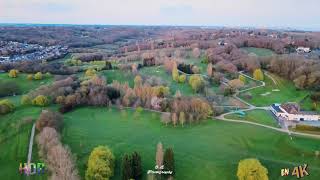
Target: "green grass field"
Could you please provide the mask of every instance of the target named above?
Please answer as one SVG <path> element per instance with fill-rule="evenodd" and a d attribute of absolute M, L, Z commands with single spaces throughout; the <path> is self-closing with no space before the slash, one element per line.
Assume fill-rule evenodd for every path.
<path fill-rule="evenodd" d="M 187 96 L 189 96 L 194 95 L 193 91 L 191 87 L 187 82 L 183 83 L 178 83 L 172 80 L 172 78 L 171 74 L 167 73 L 163 67 L 161 66 L 155 66 L 151 67 L 146 67 L 139 70 L 140 74 L 144 75 L 148 77 L 149 76 L 161 77 L 162 80 L 167 83 L 167 85 L 170 89 L 171 94 L 176 94 L 174 93 L 178 90 L 180 90 L 181 94 Z"/>
<path fill-rule="evenodd" d="M 253 53 L 257 55 L 258 56 L 270 56 L 274 55 L 274 52 L 271 50 L 263 48 L 246 47 L 245 47 L 244 48 L 240 48 L 242 49 L 249 53 Z"/>
<path fill-rule="evenodd" d="M 31 134 L 32 123 L 22 125 L 20 129 L 18 124 L 22 122 L 24 118 L 29 117 L 33 118 L 34 120 L 38 118 L 42 108 L 36 107 L 24 107 L 20 106 L 12 113 L 6 115 L 0 116 L 0 148 L 1 152 L 0 157 L 0 177 L 4 177 L 7 179 L 27 179 L 25 176 L 21 176 L 18 172 L 19 164 L 27 161 L 27 157 L 29 142 L 30 132 Z M 39 157 L 37 153 L 36 142 L 33 147 L 34 147 L 32 157 L 32 162 L 42 162 Z M 30 179 L 47 179 L 45 174 L 42 176 L 34 176 Z"/>
<path fill-rule="evenodd" d="M 227 115 L 226 118 L 231 119 L 235 119 L 248 121 L 258 123 L 275 127 L 279 127 L 278 123 L 277 122 L 270 113 L 270 112 L 263 110 L 253 110 L 251 111 L 245 111 L 246 115 L 244 116 L 243 117 L 236 114 Z"/>
<path fill-rule="evenodd" d="M 86 168 L 88 157 L 93 148 L 99 145 L 108 145 L 113 151 L 116 157 L 115 177 L 111 179 L 121 179 L 120 174 L 120 160 L 123 154 L 138 151 L 142 156 L 144 179 L 146 176 L 146 171 L 153 168 L 155 164 L 155 157 L 156 145 L 160 140 L 163 144 L 164 148 L 173 147 L 175 155 L 176 173 L 176 179 L 190 180 L 199 179 L 236 179 L 236 171 L 239 160 L 246 158 L 258 158 L 269 171 L 269 179 L 281 179 L 280 174 L 280 169 L 286 167 L 291 167 L 302 164 L 308 163 L 310 168 L 310 176 L 303 179 L 317 179 L 320 175 L 320 159 L 315 157 L 314 152 L 320 149 L 320 145 L 318 140 L 295 137 L 291 140 L 288 135 L 267 129 L 249 125 L 239 124 L 209 120 L 201 124 L 176 128 L 164 125 L 159 122 L 159 114 L 143 111 L 139 118 L 134 118 L 134 110 L 124 110 L 120 111 L 115 109 L 101 108 L 95 108 L 81 108 L 67 114 L 65 114 L 64 129 L 62 135 L 64 143 L 70 145 L 72 151 L 78 159 L 77 163 L 81 176 L 83 176 Z M 287 177 L 285 179 L 291 179 Z"/>
<path fill-rule="evenodd" d="M 267 86 L 258 88 L 248 91 L 246 91 L 252 93 L 252 98 L 250 99 L 245 99 L 243 96 L 244 93 L 240 94 L 240 98 L 241 97 L 254 105 L 259 106 L 269 106 L 274 103 L 296 102 L 300 102 L 304 97 L 308 95 L 308 91 L 298 90 L 295 87 L 293 83 L 289 81 L 272 74 L 272 77 L 276 80 L 277 84 L 274 84 L 274 83 L 269 77 L 265 76 L 265 81 L 266 85 Z"/>
<path fill-rule="evenodd" d="M 51 78 L 43 77 L 43 79 L 41 80 L 27 80 L 27 74 L 22 73 L 18 74 L 18 77 L 16 78 L 12 78 L 8 77 L 8 73 L 0 73 L 0 81 L 15 82 L 18 86 L 20 89 L 22 94 L 28 93 L 30 90 L 35 89 L 40 86 L 46 84 L 51 83 L 53 80 L 52 76 Z"/>
<path fill-rule="evenodd" d="M 135 78 L 133 74 L 132 73 L 119 70 L 106 70 L 101 72 L 104 77 L 106 77 L 107 81 L 108 84 L 113 82 L 115 80 L 121 83 L 123 83 L 128 82 L 130 87 L 133 87 L 134 85 L 134 78 Z"/>

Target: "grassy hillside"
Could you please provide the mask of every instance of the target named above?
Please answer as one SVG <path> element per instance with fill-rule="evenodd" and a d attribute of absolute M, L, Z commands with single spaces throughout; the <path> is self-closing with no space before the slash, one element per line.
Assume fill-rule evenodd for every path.
<path fill-rule="evenodd" d="M 93 148 L 99 145 L 108 145 L 113 151 L 117 159 L 114 179 L 120 179 L 120 159 L 123 154 L 134 151 L 138 151 L 142 156 L 144 178 L 148 169 L 152 169 L 155 164 L 155 155 L 156 145 L 160 140 L 163 144 L 164 148 L 173 147 L 175 153 L 176 163 L 176 179 L 192 180 L 197 179 L 236 179 L 236 171 L 239 160 L 252 157 L 257 158 L 268 168 L 269 174 L 269 179 L 280 179 L 280 169 L 286 167 L 308 163 L 310 168 L 310 176 L 303 179 L 317 179 L 320 175 L 320 163 L 319 158 L 315 158 L 314 151 L 320 149 L 320 145 L 318 140 L 295 137 L 291 140 L 287 134 L 283 134 L 271 130 L 249 125 L 245 125 L 209 120 L 207 122 L 197 125 L 183 127 L 174 127 L 162 125 L 159 121 L 159 114 L 144 111 L 139 117 L 134 116 L 135 111 L 129 110 L 124 110 L 120 111 L 115 109 L 101 108 L 81 108 L 65 115 L 64 128 L 62 136 L 64 143 L 70 145 L 72 152 L 77 156 L 80 175 L 84 175 L 89 154 Z M 288 176 L 284 179 L 291 179 Z"/>
<path fill-rule="evenodd" d="M 246 47 L 242 48 L 240 49 L 242 49 L 249 53 L 253 53 L 257 55 L 258 56 L 271 56 L 275 53 L 273 51 L 268 49 L 262 48 Z"/>

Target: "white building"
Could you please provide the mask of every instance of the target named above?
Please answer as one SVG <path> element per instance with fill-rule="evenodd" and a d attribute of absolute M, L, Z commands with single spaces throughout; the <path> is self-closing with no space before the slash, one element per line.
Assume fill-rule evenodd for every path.
<path fill-rule="evenodd" d="M 308 47 L 299 47 L 296 49 L 297 53 L 307 53 L 311 52 L 311 49 Z"/>
<path fill-rule="evenodd" d="M 300 111 L 300 108 L 298 104 L 294 103 L 287 103 L 283 104 L 272 104 L 270 108 L 270 109 L 274 115 L 280 119 L 282 119 L 292 121 L 320 121 L 320 115 L 315 113 L 315 112 Z"/>

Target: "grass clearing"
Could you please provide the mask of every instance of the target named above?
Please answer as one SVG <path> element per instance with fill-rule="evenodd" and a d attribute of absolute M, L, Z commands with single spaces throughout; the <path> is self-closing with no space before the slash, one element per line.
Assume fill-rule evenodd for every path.
<path fill-rule="evenodd" d="M 121 83 L 129 82 L 128 83 L 131 88 L 132 87 L 134 86 L 134 76 L 131 72 L 127 72 L 119 70 L 105 70 L 100 73 L 105 77 L 106 77 L 107 83 L 109 84 L 113 82 L 115 80 Z"/>
<path fill-rule="evenodd" d="M 152 169 L 155 164 L 155 157 L 156 145 L 160 140 L 163 144 L 164 148 L 173 147 L 175 155 L 176 173 L 176 179 L 236 179 L 236 171 L 239 160 L 246 158 L 258 158 L 264 166 L 266 166 L 269 172 L 269 179 L 281 179 L 279 171 L 284 167 L 291 167 L 305 163 L 309 164 L 309 170 L 311 175 L 304 179 L 317 179 L 320 175 L 320 160 L 314 156 L 315 151 L 320 149 L 320 145 L 318 140 L 296 137 L 291 140 L 288 135 L 267 129 L 250 125 L 240 124 L 235 124 L 227 122 L 209 120 L 203 123 L 196 125 L 175 128 L 161 124 L 159 114 L 145 111 L 142 112 L 139 118 L 134 118 L 134 110 L 123 110 L 89 107 L 91 108 L 79 108 L 72 112 L 65 114 L 64 129 L 62 135 L 64 143 L 69 145 L 72 151 L 78 158 L 78 168 L 82 177 L 85 172 L 88 157 L 93 148 L 99 145 L 108 145 L 112 150 L 116 157 L 116 163 L 115 176 L 111 179 L 121 179 L 120 172 L 120 161 L 124 153 L 129 153 L 133 151 L 138 151 L 142 156 L 143 169 L 144 179 L 148 169 Z"/>
<path fill-rule="evenodd" d="M 236 114 L 231 114 L 226 116 L 226 118 L 231 119 L 243 120 L 246 121 L 258 123 L 274 127 L 279 127 L 279 126 L 276 120 L 271 114 L 271 113 L 265 110 L 253 110 L 249 111 L 245 111 L 246 115 L 243 116 L 243 117 Z"/>
<path fill-rule="evenodd" d="M 171 74 L 167 73 L 164 68 L 165 67 L 159 66 L 154 66 L 152 67 L 145 67 L 139 70 L 140 74 L 148 77 L 150 76 L 161 77 L 161 78 L 167 85 L 170 89 L 171 94 L 173 94 L 174 95 L 177 90 L 180 90 L 181 94 L 186 96 L 190 96 L 194 95 L 193 91 L 191 87 L 187 82 L 183 83 L 178 83 L 172 80 L 172 78 Z"/>
<path fill-rule="evenodd" d="M 269 106 L 274 103 L 296 102 L 300 102 L 304 97 L 308 95 L 308 91 L 301 90 L 297 90 L 293 83 L 293 82 L 287 80 L 273 74 L 268 73 L 276 80 L 277 84 L 273 84 L 275 83 L 267 76 L 265 76 L 265 81 L 266 85 L 267 86 L 254 89 L 240 94 L 240 97 L 252 104 L 258 106 Z M 252 96 L 252 98 L 248 99 L 243 96 L 246 92 L 250 92 Z"/>
<path fill-rule="evenodd" d="M 257 55 L 258 56 L 271 56 L 275 54 L 274 51 L 273 51 L 269 49 L 261 48 L 248 47 L 244 47 L 240 49 L 244 50 L 249 53 L 253 53 Z"/>

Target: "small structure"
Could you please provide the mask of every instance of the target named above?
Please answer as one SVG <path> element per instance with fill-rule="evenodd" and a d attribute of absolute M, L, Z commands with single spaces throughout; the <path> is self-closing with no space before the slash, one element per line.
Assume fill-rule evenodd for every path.
<path fill-rule="evenodd" d="M 308 47 L 299 47 L 296 49 L 297 53 L 310 53 L 311 51 L 312 50 Z"/>
<path fill-rule="evenodd" d="M 270 108 L 270 109 L 272 112 L 277 118 L 286 120 L 291 121 L 320 121 L 320 115 L 315 113 L 316 112 L 300 111 L 300 106 L 296 103 L 286 103 L 284 104 L 272 104 Z"/>

